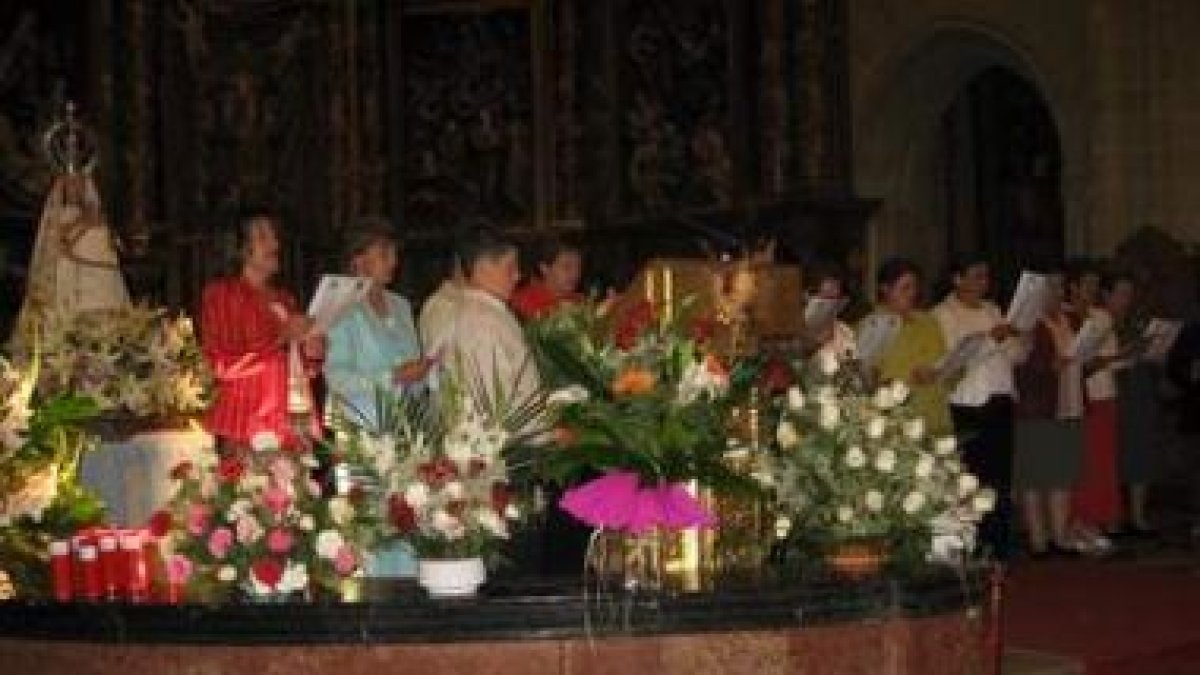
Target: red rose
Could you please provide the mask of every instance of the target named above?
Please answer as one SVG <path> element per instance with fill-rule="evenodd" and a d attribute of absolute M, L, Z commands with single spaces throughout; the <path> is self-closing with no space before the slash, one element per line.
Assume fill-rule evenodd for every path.
<path fill-rule="evenodd" d="M 414 510 L 403 498 L 401 495 L 393 494 L 388 498 L 388 518 L 392 525 L 399 531 L 403 533 L 412 531 L 416 525 L 416 514 Z"/>
<path fill-rule="evenodd" d="M 187 460 L 184 460 L 175 465 L 170 472 L 170 477 L 175 480 L 183 480 L 191 477 L 194 466 L 192 462 Z"/>
<path fill-rule="evenodd" d="M 492 507 L 496 512 L 502 516 L 509 505 L 511 501 L 511 495 L 506 484 L 497 482 L 492 485 L 491 496 Z"/>
<path fill-rule="evenodd" d="M 698 343 L 703 344 L 711 340 L 715 332 L 716 322 L 712 318 L 706 317 L 700 317 L 693 320 L 690 325 L 690 337 Z"/>
<path fill-rule="evenodd" d="M 227 456 L 220 459 L 217 466 L 218 477 L 222 482 L 231 483 L 237 482 L 244 475 L 246 468 L 245 462 L 241 458 L 237 457 Z"/>
<path fill-rule="evenodd" d="M 619 349 L 626 351 L 630 349 L 636 344 L 638 339 L 655 321 L 655 308 L 649 301 L 641 300 L 626 312 L 617 322 L 614 339 Z"/>
<path fill-rule="evenodd" d="M 169 532 L 173 525 L 173 518 L 171 512 L 164 510 L 158 510 L 153 514 L 148 523 L 148 528 L 151 535 L 156 538 L 162 538 Z"/>
<path fill-rule="evenodd" d="M 795 381 L 791 368 L 786 361 L 778 357 L 772 357 L 764 366 L 759 378 L 761 386 L 769 393 L 776 394 L 786 391 Z"/>
<path fill-rule="evenodd" d="M 284 569 L 282 564 L 273 558 L 268 557 L 255 561 L 251 566 L 251 572 L 258 581 L 269 588 L 273 589 L 276 588 L 283 575 Z"/>

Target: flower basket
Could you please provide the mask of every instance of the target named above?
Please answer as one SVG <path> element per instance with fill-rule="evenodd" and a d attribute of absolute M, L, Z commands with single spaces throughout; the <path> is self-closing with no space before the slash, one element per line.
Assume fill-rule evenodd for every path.
<path fill-rule="evenodd" d="M 472 597 L 477 593 L 478 589 L 486 580 L 486 568 L 481 557 L 459 559 L 421 559 L 418 564 L 418 581 L 432 598 L 463 598 Z"/>
<path fill-rule="evenodd" d="M 855 579 L 877 576 L 889 559 L 889 551 L 886 541 L 881 538 L 864 538 L 838 541 L 829 546 L 824 557 L 827 568 L 835 575 Z"/>

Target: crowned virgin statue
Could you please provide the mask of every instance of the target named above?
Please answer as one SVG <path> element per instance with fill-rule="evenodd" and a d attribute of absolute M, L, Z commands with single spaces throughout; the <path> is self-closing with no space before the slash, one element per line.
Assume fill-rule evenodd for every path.
<path fill-rule="evenodd" d="M 87 131 L 76 119 L 73 104 L 68 104 L 65 117 L 50 128 L 43 138 L 44 149 L 57 174 L 44 204 L 28 269 L 26 293 L 13 341 L 18 344 L 27 339 L 39 321 L 51 315 L 65 319 L 84 312 L 98 312 L 122 308 L 130 304 L 129 294 L 121 273 L 115 245 L 104 215 L 98 191 L 92 173 L 97 157 L 95 145 Z"/>

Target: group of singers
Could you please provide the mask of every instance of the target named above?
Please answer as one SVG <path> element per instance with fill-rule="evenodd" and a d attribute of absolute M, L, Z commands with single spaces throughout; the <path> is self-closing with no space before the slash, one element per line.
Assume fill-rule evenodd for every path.
<path fill-rule="evenodd" d="M 983 257 L 963 257 L 951 266 L 949 292 L 929 311 L 922 309 L 923 273 L 915 263 L 895 257 L 877 269 L 875 312 L 897 316 L 900 328 L 874 365 L 880 378 L 906 381 L 931 433 L 955 433 L 965 466 L 998 492 L 997 508 L 981 526 L 981 542 L 998 558 L 1009 556 L 1014 498 L 1021 504 L 1028 549 L 1035 555 L 1103 554 L 1114 546 L 1106 534 L 1121 525 L 1120 482 L 1130 485 L 1127 525 L 1146 532 L 1145 485 L 1153 470 L 1150 452 L 1140 452 L 1153 419 L 1138 392 L 1139 361 L 1120 344 L 1117 330 L 1129 313 L 1135 289 L 1129 276 L 1103 275 L 1090 266 L 1045 270 L 1055 289 L 1036 328 L 1024 335 L 1015 331 L 988 297 L 991 270 Z M 495 230 L 479 226 L 456 238 L 453 262 L 443 283 L 425 302 L 416 321 L 410 301 L 389 290 L 401 260 L 392 224 L 381 218 L 362 219 L 344 236 L 346 273 L 370 279 L 370 292 L 320 336 L 292 297 L 271 283 L 280 266 L 280 221 L 267 211 L 250 211 L 237 222 L 232 275 L 208 283 L 202 298 L 201 343 L 217 380 L 217 398 L 205 421 L 221 447 L 248 447 L 257 431 L 270 430 L 289 443 L 302 442 L 295 430 L 296 412 L 306 412 L 314 434 L 318 420 L 302 390 L 317 372 L 323 373 L 331 404 L 361 418 L 372 420 L 377 390 L 423 387 L 439 360 L 470 362 L 488 386 L 505 386 L 509 396 L 532 392 L 540 385 L 519 323 L 580 299 L 581 250 L 563 242 L 549 243 L 536 253 L 534 278 L 521 287 L 517 246 Z M 934 366 L 964 335 L 986 332 L 989 348 L 962 372 L 945 379 Z M 1112 327 L 1097 359 L 1077 364 L 1071 358 L 1075 333 L 1088 317 Z M 808 277 L 812 295 L 835 298 L 845 291 L 838 274 L 819 270 Z M 854 329 L 839 321 L 817 348 L 843 353 L 854 350 Z"/>

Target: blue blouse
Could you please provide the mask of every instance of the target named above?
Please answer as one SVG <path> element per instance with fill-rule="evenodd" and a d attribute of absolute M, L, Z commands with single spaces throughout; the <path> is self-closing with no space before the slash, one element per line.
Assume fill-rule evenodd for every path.
<path fill-rule="evenodd" d="M 396 294 L 385 291 L 386 315 L 378 315 L 365 299 L 349 310 L 330 328 L 324 372 L 332 405 L 344 410 L 354 420 L 373 425 L 376 419 L 376 390 L 397 391 L 393 376 L 396 366 L 420 357 L 422 352 L 409 301 Z"/>

